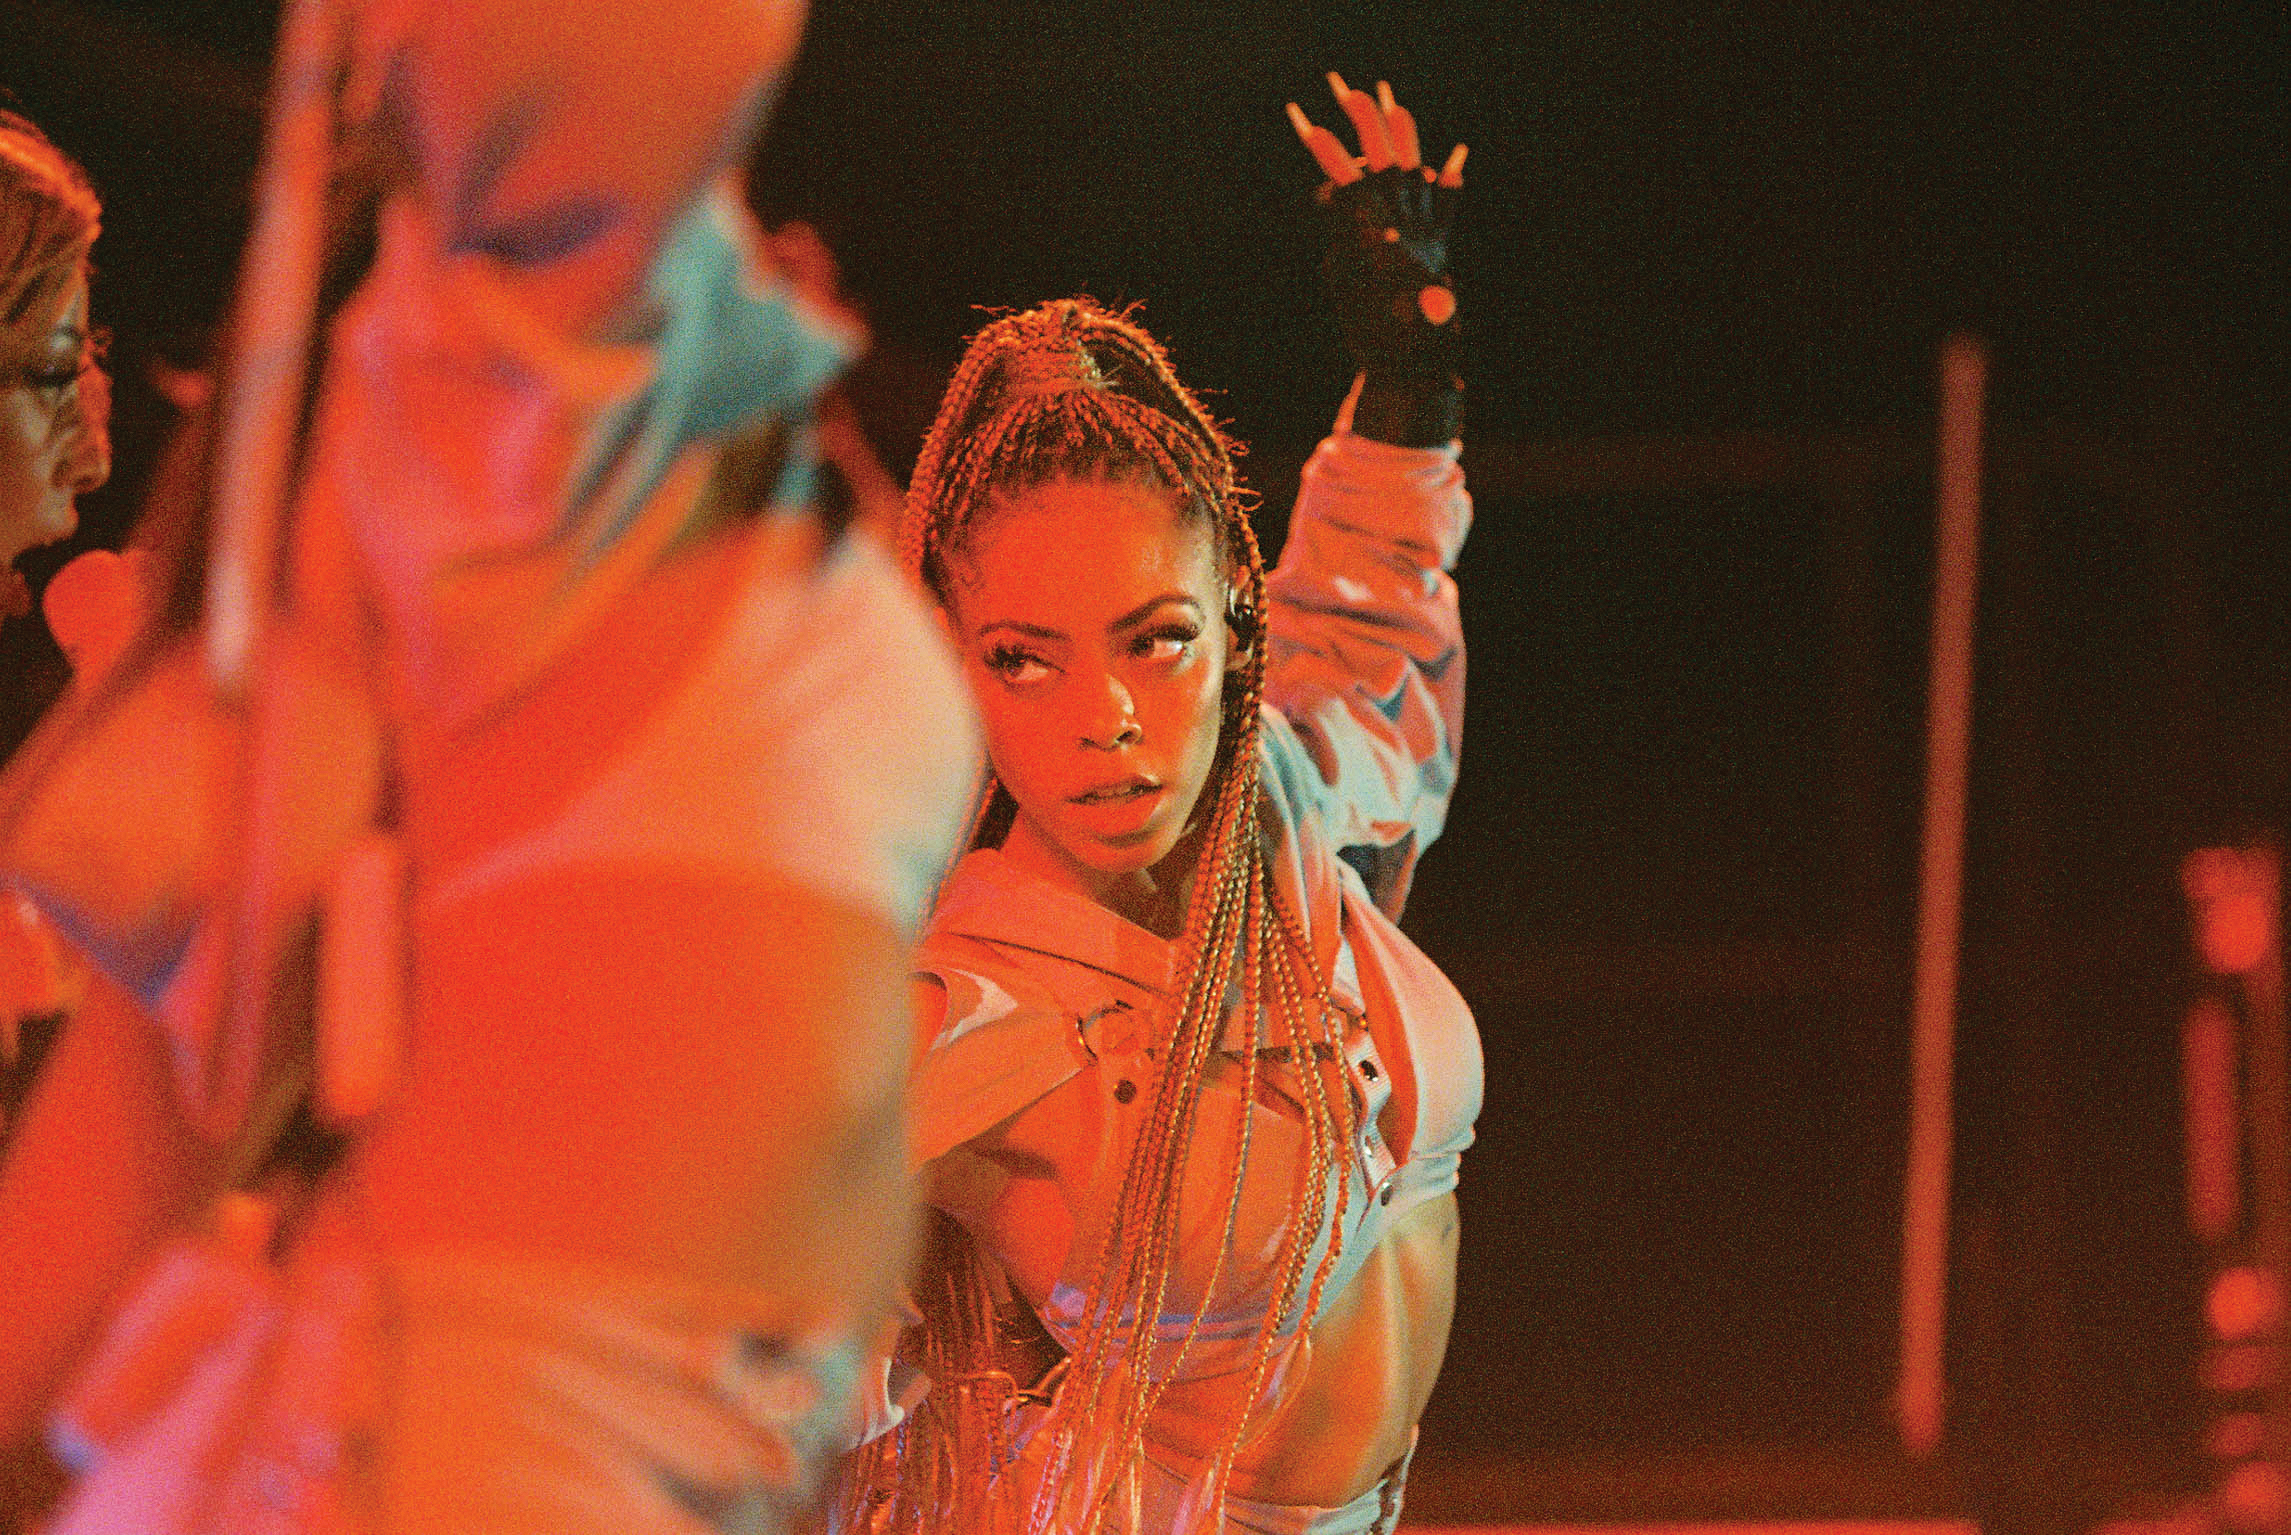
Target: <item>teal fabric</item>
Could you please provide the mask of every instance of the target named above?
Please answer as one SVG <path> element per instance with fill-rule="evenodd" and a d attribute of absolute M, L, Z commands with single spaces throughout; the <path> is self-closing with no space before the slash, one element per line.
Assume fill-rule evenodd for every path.
<path fill-rule="evenodd" d="M 574 483 L 562 531 L 588 518 L 591 500 L 610 482 L 622 503 L 597 522 L 588 557 L 599 558 L 639 515 L 685 448 L 727 436 L 769 416 L 791 425 L 791 451 L 774 501 L 795 504 L 809 498 L 816 459 L 803 426 L 817 397 L 856 358 L 857 338 L 796 295 L 784 279 L 755 265 L 743 232 L 749 216 L 721 184 L 696 201 L 665 244 L 648 279 L 648 294 L 663 315 L 652 378 L 641 392 L 605 419 Z"/>

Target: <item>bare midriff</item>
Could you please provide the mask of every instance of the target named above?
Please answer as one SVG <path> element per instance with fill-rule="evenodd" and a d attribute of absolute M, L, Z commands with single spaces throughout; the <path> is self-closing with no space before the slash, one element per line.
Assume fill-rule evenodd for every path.
<path fill-rule="evenodd" d="M 1406 1452 L 1442 1365 L 1453 1315 L 1460 1218 L 1451 1192 L 1424 1202 L 1396 1219 L 1341 1293 L 1325 1300 L 1300 1345 L 1275 1418 L 1251 1422 L 1228 1489 L 1236 1495 L 1270 1503 L 1339 1507 L 1375 1487 Z M 1051 1094 L 932 1164 L 930 1201 L 962 1220 L 1003 1265 L 1013 1288 L 1039 1311 L 1045 1306 L 1066 1265 L 1075 1225 L 1057 1171 L 1091 1130 L 1079 1093 Z M 1192 1469 L 1209 1461 L 1244 1404 L 1246 1371 L 1168 1383 L 1147 1429 L 1148 1450 Z M 944 1017 L 944 1000 L 934 985 L 916 988 L 916 1012 L 927 1033 Z M 1013 1371 L 1032 1378 L 1056 1356 L 1054 1351 Z"/>
<path fill-rule="evenodd" d="M 1460 1214 L 1453 1193 L 1416 1206 L 1393 1225 L 1343 1292 L 1324 1303 L 1305 1336 L 1276 1420 L 1249 1430 L 1251 1437 L 1236 1461 L 1229 1490 L 1243 1497 L 1279 1504 L 1339 1507 L 1373 1488 L 1405 1453 L 1441 1368 L 1453 1314 Z M 1206 1463 L 1238 1408 L 1247 1375 L 1238 1373 L 1170 1384 L 1163 1391 L 1148 1433 L 1152 1445 Z"/>

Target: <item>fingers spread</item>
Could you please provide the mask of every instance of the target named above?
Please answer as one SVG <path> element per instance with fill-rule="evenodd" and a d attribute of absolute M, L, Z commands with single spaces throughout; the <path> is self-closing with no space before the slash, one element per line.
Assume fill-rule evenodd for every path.
<path fill-rule="evenodd" d="M 1331 88 L 1359 135 L 1361 154 L 1368 170 L 1373 172 L 1390 167 L 1396 162 L 1382 112 L 1374 99 L 1367 94 L 1347 87 L 1340 76 L 1331 70 L 1329 77 Z"/>
<path fill-rule="evenodd" d="M 1294 102 L 1287 104 L 1287 114 L 1299 138 L 1325 174 L 1337 185 L 1345 185 L 1361 179 L 1362 173 L 1335 134 L 1311 123 Z"/>
<path fill-rule="evenodd" d="M 1407 109 L 1394 103 L 1386 107 L 1385 115 L 1398 166 L 1404 169 L 1416 169 L 1422 164 L 1420 138 L 1415 120 Z"/>

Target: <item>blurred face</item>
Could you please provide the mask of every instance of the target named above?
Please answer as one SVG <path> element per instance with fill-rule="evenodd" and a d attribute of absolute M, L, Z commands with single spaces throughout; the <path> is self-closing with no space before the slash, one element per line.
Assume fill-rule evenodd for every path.
<path fill-rule="evenodd" d="M 1184 516 L 1174 493 L 1129 483 L 1058 481 L 1001 501 L 985 513 L 951 564 L 951 620 L 983 718 L 994 772 L 1018 805 L 1004 853 L 1119 910 L 1128 894 L 1167 891 L 1185 871 L 1164 868 L 1200 807 L 1219 744 L 1221 692 L 1229 655 L 1224 578 L 1210 525 Z"/>
<path fill-rule="evenodd" d="M 42 298 L 20 323 L 0 329 L 0 612 L 15 613 L 28 606 L 28 595 L 13 563 L 28 550 L 66 538 L 76 529 L 75 495 L 101 485 L 109 473 L 108 439 L 105 431 L 106 381 L 94 362 L 87 325 L 87 282 L 83 269 Z"/>
<path fill-rule="evenodd" d="M 528 310 L 579 338 L 631 324 L 658 241 L 701 187 L 742 160 L 761 111 L 796 54 L 807 10 L 803 0 L 660 0 L 638 7 L 611 0 L 461 0 L 460 4 L 360 6 L 361 48 L 379 79 L 379 60 L 402 48 L 417 177 L 441 247 L 431 259 L 453 264 L 475 253 L 515 290 Z"/>

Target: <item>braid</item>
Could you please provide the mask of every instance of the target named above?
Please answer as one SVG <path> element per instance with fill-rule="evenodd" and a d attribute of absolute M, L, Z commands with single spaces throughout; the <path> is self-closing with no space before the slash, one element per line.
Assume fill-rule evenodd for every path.
<path fill-rule="evenodd" d="M 1031 1507 L 949 1486 L 949 1477 L 983 1486 L 1009 1464 L 1004 1437 L 981 1417 L 1002 1410 L 973 1387 L 1000 1374 L 988 1334 L 945 1276 L 978 1273 L 979 1264 L 938 1253 L 918 1295 L 927 1316 L 919 1351 L 953 1374 L 943 1412 L 927 1403 L 896 1452 L 895 1485 L 850 1488 L 883 1529 L 983 1531 L 1073 1535 L 1132 1526 L 1145 1423 L 1198 1333 L 1198 1314 L 1165 1357 L 1156 1332 L 1178 1256 L 1180 1198 L 1205 1082 L 1227 1039 L 1230 989 L 1239 980 L 1239 1113 L 1222 1240 L 1204 1293 L 1214 1293 L 1233 1247 L 1262 1057 L 1283 1054 L 1297 1063 L 1308 1145 L 1283 1228 L 1272 1304 L 1252 1343 L 1242 1407 L 1219 1439 L 1207 1505 L 1213 1529 L 1221 1523 L 1226 1483 L 1286 1326 L 1308 1327 L 1341 1249 L 1341 1222 L 1307 1283 L 1306 1266 L 1331 1209 L 1346 1209 L 1355 1110 L 1342 1077 L 1342 1040 L 1309 944 L 1275 888 L 1260 835 L 1258 757 L 1266 646 L 1255 641 L 1265 603 L 1265 568 L 1233 461 L 1239 450 L 1177 378 L 1162 347 L 1130 318 L 1080 297 L 997 319 L 971 341 L 922 448 L 909 496 L 902 548 L 910 568 L 943 602 L 949 597 L 949 561 L 996 498 L 1067 476 L 1140 477 L 1172 488 L 1212 519 L 1226 567 L 1237 577 L 1233 621 L 1248 642 L 1227 674 L 1222 727 L 1200 851 L 1176 948 L 1175 987 L 1161 1033 L 1161 1068 L 1132 1148 Z M 956 1337 L 980 1342 L 963 1362 L 953 1358 Z"/>

